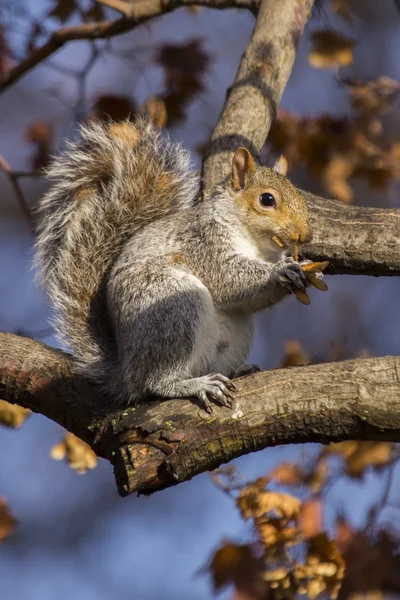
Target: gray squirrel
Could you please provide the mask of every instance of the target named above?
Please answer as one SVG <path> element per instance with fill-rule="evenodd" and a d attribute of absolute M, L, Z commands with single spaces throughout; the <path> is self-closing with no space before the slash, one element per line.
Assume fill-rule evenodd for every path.
<path fill-rule="evenodd" d="M 64 153 L 53 162 L 48 175 L 57 181 L 40 202 L 36 260 L 39 276 L 46 286 L 56 313 L 55 324 L 60 339 L 72 348 L 79 372 L 100 384 L 111 400 L 123 404 L 135 404 L 148 395 L 166 398 L 193 398 L 211 413 L 212 402 L 230 407 L 235 386 L 231 379 L 254 371 L 257 367 L 245 364 L 253 336 L 253 315 L 309 285 L 300 264 L 288 255 L 295 245 L 311 240 L 311 230 L 305 201 L 300 192 L 286 177 L 287 163 L 282 156 L 272 169 L 259 165 L 244 147 L 239 148 L 233 156 L 231 176 L 205 201 L 198 201 L 199 176 L 191 171 L 189 154 L 162 134 L 147 120 L 138 118 L 133 121 L 103 123 L 95 121 L 81 127 L 80 140 L 68 143 Z"/>

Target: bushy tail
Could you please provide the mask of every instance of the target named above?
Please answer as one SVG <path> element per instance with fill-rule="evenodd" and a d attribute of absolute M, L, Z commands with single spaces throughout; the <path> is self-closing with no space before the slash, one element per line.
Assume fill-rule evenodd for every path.
<path fill-rule="evenodd" d="M 82 127 L 79 141 L 69 143 L 64 153 L 53 162 L 48 174 L 56 182 L 39 204 L 40 219 L 36 249 L 36 263 L 40 279 L 45 283 L 56 313 L 55 323 L 60 339 L 70 346 L 81 366 L 86 367 L 102 361 L 113 346 L 113 336 L 107 319 L 104 286 L 107 273 L 128 239 L 140 228 L 152 221 L 192 205 L 198 186 L 198 178 L 190 169 L 189 153 L 162 136 L 148 121 L 138 119 L 132 122 L 108 123 L 93 122 Z"/>

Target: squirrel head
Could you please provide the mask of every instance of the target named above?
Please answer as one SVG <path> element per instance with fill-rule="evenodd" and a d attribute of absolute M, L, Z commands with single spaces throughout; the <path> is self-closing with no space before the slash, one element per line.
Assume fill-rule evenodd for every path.
<path fill-rule="evenodd" d="M 232 173 L 230 185 L 230 195 L 240 209 L 246 227 L 254 239 L 261 252 L 291 248 L 298 244 L 311 241 L 312 233 L 305 201 L 299 190 L 286 178 L 287 168 L 287 162 L 284 157 L 280 157 L 272 168 L 264 167 L 256 164 L 248 150 L 241 146 L 235 153 L 232 162 Z"/>

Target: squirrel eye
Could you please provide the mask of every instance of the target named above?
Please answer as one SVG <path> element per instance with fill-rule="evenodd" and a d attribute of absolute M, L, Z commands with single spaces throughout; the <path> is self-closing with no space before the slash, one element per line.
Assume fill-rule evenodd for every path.
<path fill-rule="evenodd" d="M 261 194 L 259 198 L 260 205 L 264 207 L 276 207 L 276 201 L 274 195 L 271 193 L 267 192 L 262 194 Z"/>

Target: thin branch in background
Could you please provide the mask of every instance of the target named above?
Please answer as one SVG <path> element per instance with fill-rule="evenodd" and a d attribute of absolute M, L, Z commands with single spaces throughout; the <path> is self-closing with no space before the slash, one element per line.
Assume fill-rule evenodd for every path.
<path fill-rule="evenodd" d="M 13 189 L 19 205 L 21 211 L 26 219 L 30 227 L 32 234 L 35 235 L 35 226 L 33 218 L 29 207 L 27 203 L 23 192 L 21 187 L 19 183 L 19 178 L 22 172 L 13 172 L 12 168 L 4 158 L 5 157 L 0 156 L 0 170 L 3 171 L 8 178 L 11 185 Z M 36 177 L 36 171 L 35 174 Z"/>
<path fill-rule="evenodd" d="M 86 23 L 76 26 L 64 27 L 52 33 L 50 39 L 42 46 L 34 51 L 17 65 L 4 74 L 0 86 L 0 94 L 4 91 L 29 71 L 48 58 L 70 41 L 105 39 L 113 37 L 129 31 L 148 20 L 186 6 L 202 6 L 219 9 L 236 8 L 246 8 L 255 14 L 258 6 L 258 0 L 165 0 L 161 4 L 159 1 L 139 0 L 132 5 L 130 17 L 113 20 L 108 20 L 92 23 Z"/>

